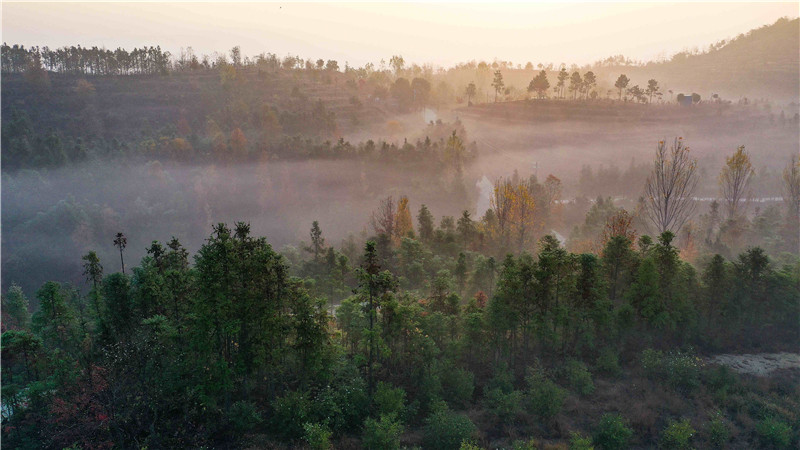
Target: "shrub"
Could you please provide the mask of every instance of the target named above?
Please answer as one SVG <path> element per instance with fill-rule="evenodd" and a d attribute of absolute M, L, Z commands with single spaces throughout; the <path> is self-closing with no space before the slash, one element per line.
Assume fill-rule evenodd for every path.
<path fill-rule="evenodd" d="M 401 388 L 393 388 L 390 384 L 383 382 L 379 382 L 374 395 L 374 400 L 380 415 L 394 414 L 398 417 L 402 417 L 405 405 L 405 390 Z"/>
<path fill-rule="evenodd" d="M 273 402 L 273 409 L 272 426 L 275 432 L 287 439 L 293 440 L 301 438 L 304 434 L 303 424 L 309 422 L 310 410 L 311 406 L 306 393 L 299 391 L 292 391 L 287 393 Z"/>
<path fill-rule="evenodd" d="M 393 413 L 388 415 L 381 415 L 380 419 L 369 418 L 365 421 L 362 442 L 364 448 L 369 449 L 385 449 L 392 450 L 400 448 L 400 437 L 403 431 L 403 426 Z"/>
<path fill-rule="evenodd" d="M 730 431 L 721 414 L 718 410 L 708 423 L 706 427 L 709 442 L 715 447 L 720 448 L 725 447 L 730 439 Z"/>
<path fill-rule="evenodd" d="M 756 430 L 762 443 L 765 447 L 780 448 L 778 449 L 789 448 L 791 439 L 792 429 L 788 424 L 773 418 L 767 418 L 758 423 Z"/>
<path fill-rule="evenodd" d="M 530 439 L 526 441 L 524 440 L 517 440 L 512 443 L 512 450 L 538 450 L 537 443 L 535 439 Z"/>
<path fill-rule="evenodd" d="M 471 441 L 465 440 L 466 441 L 462 441 L 461 445 L 458 450 L 482 450 L 482 448 Z"/>
<path fill-rule="evenodd" d="M 445 371 L 441 378 L 445 398 L 456 407 L 466 407 L 472 400 L 474 389 L 474 376 L 472 372 L 455 367 Z"/>
<path fill-rule="evenodd" d="M 545 376 L 543 372 L 537 370 L 530 373 L 526 379 L 528 385 L 527 396 L 527 404 L 529 411 L 541 418 L 546 419 L 552 418 L 560 412 L 567 395 L 567 391 L 558 386 L 551 380 Z"/>
<path fill-rule="evenodd" d="M 611 348 L 605 348 L 600 353 L 596 361 L 596 367 L 599 372 L 608 376 L 614 377 L 618 377 L 622 372 L 619 362 L 617 353 Z"/>
<path fill-rule="evenodd" d="M 580 433 L 576 432 L 571 432 L 570 437 L 569 446 L 570 450 L 593 450 L 592 439 L 584 436 Z"/>
<path fill-rule="evenodd" d="M 596 445 L 605 450 L 615 450 L 627 448 L 628 442 L 633 434 L 632 430 L 628 427 L 625 421 L 621 416 L 613 414 L 604 414 L 596 428 L 593 438 Z"/>
<path fill-rule="evenodd" d="M 434 407 L 432 412 L 425 421 L 424 434 L 424 448 L 445 450 L 458 449 L 463 441 L 470 440 L 477 430 L 475 426 L 466 415 L 453 412 L 449 410 L 444 402 L 438 402 Z"/>
<path fill-rule="evenodd" d="M 691 391 L 700 385 L 700 364 L 699 359 L 690 353 L 676 352 L 672 352 L 666 355 L 659 351 L 651 349 L 647 349 L 642 352 L 640 361 L 642 368 L 647 376 L 652 379 L 657 379 L 668 382 L 673 387 Z"/>
<path fill-rule="evenodd" d="M 662 448 L 671 449 L 684 449 L 689 448 L 690 439 L 694 436 L 695 432 L 688 419 L 684 419 L 678 422 L 672 421 L 668 424 L 663 433 L 661 439 L 660 444 Z"/>
<path fill-rule="evenodd" d="M 331 431 L 326 425 L 317 423 L 305 423 L 303 426 L 305 433 L 304 438 L 308 443 L 310 448 L 314 450 L 326 450 L 330 449 L 331 445 L 330 443 Z"/>
<path fill-rule="evenodd" d="M 256 425 L 262 421 L 262 418 L 257 409 L 254 403 L 245 401 L 237 401 L 231 406 L 230 415 L 230 420 L 233 427 L 237 433 L 241 433 L 252 430 Z"/>
<path fill-rule="evenodd" d="M 584 363 L 576 360 L 569 360 L 565 366 L 565 376 L 572 390 L 577 393 L 583 396 L 592 394 L 595 388 L 592 379 L 591 375 Z"/>
<path fill-rule="evenodd" d="M 493 388 L 486 392 L 485 397 L 485 404 L 487 409 L 494 415 L 502 421 L 511 421 L 521 412 L 522 392 L 515 390 L 507 393 L 499 388 Z"/>

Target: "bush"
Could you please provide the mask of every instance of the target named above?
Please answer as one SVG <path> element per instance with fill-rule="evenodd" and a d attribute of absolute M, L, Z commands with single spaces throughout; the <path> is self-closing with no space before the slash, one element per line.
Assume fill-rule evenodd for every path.
<path fill-rule="evenodd" d="M 246 432 L 251 430 L 263 420 L 254 403 L 245 401 L 237 401 L 231 406 L 230 415 L 230 420 L 234 430 L 238 433 Z"/>
<path fill-rule="evenodd" d="M 526 379 L 528 385 L 527 396 L 527 406 L 530 411 L 543 419 L 548 419 L 553 417 L 559 413 L 567 396 L 567 391 L 556 385 L 553 381 L 548 378 L 539 370 L 530 373 Z"/>
<path fill-rule="evenodd" d="M 405 406 L 405 390 L 401 388 L 392 388 L 391 384 L 383 382 L 379 382 L 374 396 L 374 400 L 380 415 L 385 415 L 394 414 L 398 417 L 402 417 Z"/>
<path fill-rule="evenodd" d="M 596 361 L 596 367 L 599 372 L 608 376 L 614 377 L 618 377 L 622 372 L 619 362 L 617 353 L 612 348 L 606 348 L 601 351 Z"/>
<path fill-rule="evenodd" d="M 381 415 L 380 420 L 369 418 L 365 421 L 362 439 L 362 444 L 365 449 L 385 449 L 392 450 L 400 448 L 400 437 L 403 431 L 403 426 L 393 413 L 388 415 Z"/>
<path fill-rule="evenodd" d="M 440 402 L 434 406 L 433 411 L 425 421 L 424 434 L 424 448 L 445 450 L 458 449 L 464 441 L 469 441 L 477 431 L 475 426 L 466 415 L 453 412 L 449 410 L 444 402 Z"/>
<path fill-rule="evenodd" d="M 730 439 L 730 432 L 727 425 L 724 420 L 721 413 L 717 411 L 708 423 L 706 427 L 709 442 L 715 447 L 722 448 L 726 446 Z"/>
<path fill-rule="evenodd" d="M 314 450 L 326 450 L 330 449 L 331 445 L 330 443 L 331 431 L 326 425 L 315 423 L 307 423 L 303 425 L 305 433 L 304 438 L 308 443 L 310 448 Z"/>
<path fill-rule="evenodd" d="M 580 433 L 576 432 L 570 432 L 569 450 L 593 450 L 592 439 L 584 436 Z"/>
<path fill-rule="evenodd" d="M 596 445 L 605 450 L 614 450 L 623 449 L 628 447 L 628 442 L 634 433 L 627 425 L 625 421 L 621 416 L 613 414 L 604 414 L 596 428 L 593 438 Z"/>
<path fill-rule="evenodd" d="M 273 416 L 271 421 L 272 426 L 276 433 L 287 439 L 292 440 L 301 438 L 304 434 L 303 424 L 309 422 L 311 404 L 306 393 L 299 391 L 292 391 L 287 393 L 273 402 Z"/>
<path fill-rule="evenodd" d="M 486 392 L 485 397 L 485 403 L 486 407 L 491 413 L 504 422 L 513 420 L 521 411 L 522 396 L 522 392 L 515 390 L 507 393 L 499 388 L 493 388 Z"/>
<path fill-rule="evenodd" d="M 454 406 L 463 408 L 469 405 L 472 400 L 474 389 L 474 375 L 470 371 L 454 367 L 449 370 L 445 371 L 441 378 L 445 398 Z"/>
<path fill-rule="evenodd" d="M 569 360 L 566 364 L 564 369 L 566 378 L 572 390 L 577 393 L 583 396 L 592 394 L 595 388 L 592 379 L 591 375 L 584 363 L 576 360 Z"/>
<path fill-rule="evenodd" d="M 789 448 L 791 440 L 792 430 L 788 424 L 773 418 L 767 418 L 758 423 L 756 429 L 760 440 L 765 447 L 769 447 L 781 449 L 784 448 Z"/>
<path fill-rule="evenodd" d="M 677 422 L 671 421 L 665 429 L 662 435 L 660 443 L 662 448 L 671 449 L 685 449 L 690 447 L 689 444 L 691 439 L 694 435 L 695 431 L 692 427 L 688 419 L 684 419 Z"/>
<path fill-rule="evenodd" d="M 461 445 L 458 450 L 482 450 L 482 448 L 471 441 L 465 440 L 466 441 L 462 441 Z"/>
<path fill-rule="evenodd" d="M 700 385 L 700 363 L 699 359 L 690 353 L 676 352 L 672 352 L 666 355 L 659 351 L 651 349 L 647 349 L 642 352 L 640 362 L 645 373 L 649 378 L 662 380 L 667 382 L 674 387 L 689 391 L 694 389 Z"/>
<path fill-rule="evenodd" d="M 512 444 L 512 450 L 538 450 L 537 443 L 535 439 L 530 439 L 526 441 L 520 440 L 514 441 Z"/>

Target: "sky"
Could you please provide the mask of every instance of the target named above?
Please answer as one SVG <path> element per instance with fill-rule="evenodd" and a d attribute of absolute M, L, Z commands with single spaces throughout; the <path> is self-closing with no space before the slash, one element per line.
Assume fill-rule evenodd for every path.
<path fill-rule="evenodd" d="M 5 43 L 57 47 L 67 45 L 97 46 L 109 48 L 159 45 L 175 54 L 185 47 L 192 47 L 197 54 L 224 53 L 238 44 L 246 56 L 270 51 L 281 56 L 290 54 L 308 58 L 335 59 L 355 67 L 401 54 L 406 62 L 442 66 L 473 60 L 549 63 L 586 64 L 608 56 L 622 54 L 632 59 L 644 61 L 662 58 L 695 46 L 702 47 L 773 22 L 784 15 L 793 18 L 800 14 L 800 3 L 510 3 L 201 3 L 18 3 L 2 1 L 2 39 Z"/>

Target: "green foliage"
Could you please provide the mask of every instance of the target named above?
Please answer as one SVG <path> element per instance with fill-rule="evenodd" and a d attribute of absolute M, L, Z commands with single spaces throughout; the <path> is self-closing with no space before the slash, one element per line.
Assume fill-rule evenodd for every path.
<path fill-rule="evenodd" d="M 229 419 L 234 429 L 237 433 L 243 433 L 251 430 L 261 422 L 262 418 L 255 404 L 247 401 L 236 401 L 231 407 L 229 414 Z"/>
<path fill-rule="evenodd" d="M 790 447 L 792 436 L 792 427 L 788 424 L 772 417 L 768 417 L 757 424 L 756 429 L 760 441 L 764 447 L 782 449 Z"/>
<path fill-rule="evenodd" d="M 391 450 L 396 450 L 400 448 L 400 437 L 403 431 L 403 425 L 394 414 L 382 414 L 379 420 L 372 418 L 368 418 L 364 424 L 364 430 L 362 436 L 362 444 L 365 449 L 378 450 L 386 449 Z"/>
<path fill-rule="evenodd" d="M 599 354 L 596 361 L 596 368 L 599 372 L 612 377 L 618 377 L 622 372 L 619 362 L 618 356 L 615 350 L 610 347 L 605 347 Z"/>
<path fill-rule="evenodd" d="M 374 401 L 379 415 L 394 415 L 398 417 L 402 417 L 405 406 L 405 400 L 406 392 L 401 388 L 393 388 L 390 384 L 383 382 L 379 382 L 374 397 Z"/>
<path fill-rule="evenodd" d="M 532 370 L 526 378 L 527 388 L 525 395 L 526 404 L 529 411 L 543 419 L 550 419 L 554 417 L 561 411 L 564 402 L 567 396 L 567 391 L 557 385 L 540 370 Z"/>
<path fill-rule="evenodd" d="M 512 450 L 538 450 L 538 444 L 535 439 L 531 439 L 526 441 L 524 440 L 517 440 L 512 443 Z"/>
<path fill-rule="evenodd" d="M 568 360 L 564 368 L 565 377 L 573 391 L 583 396 L 589 395 L 593 393 L 595 388 L 592 379 L 591 374 L 585 364 L 577 360 Z"/>
<path fill-rule="evenodd" d="M 672 386 L 683 390 L 690 391 L 698 387 L 700 383 L 701 368 L 699 358 L 689 353 L 685 353 L 677 351 L 669 353 L 665 355 L 663 352 L 651 349 L 647 349 L 642 352 L 640 360 L 641 365 L 646 375 L 652 379 L 657 379 L 665 381 Z"/>
<path fill-rule="evenodd" d="M 569 449 L 572 450 L 593 450 L 594 448 L 591 437 L 587 437 L 582 434 L 578 432 L 570 432 Z"/>
<path fill-rule="evenodd" d="M 305 432 L 303 428 L 303 424 L 308 423 L 311 415 L 311 410 L 312 406 L 307 393 L 299 391 L 290 391 L 283 396 L 276 399 L 272 405 L 273 413 L 270 419 L 271 426 L 275 433 L 292 440 L 302 438 Z"/>
<path fill-rule="evenodd" d="M 317 423 L 306 423 L 302 426 L 305 432 L 303 438 L 312 450 L 327 450 L 331 448 L 330 438 L 332 433 L 326 425 Z"/>
<path fill-rule="evenodd" d="M 633 431 L 628 426 L 626 422 L 620 415 L 612 414 L 604 414 L 595 429 L 593 435 L 593 442 L 603 450 L 620 450 L 628 447 L 629 441 L 633 434 Z"/>
<path fill-rule="evenodd" d="M 708 437 L 708 441 L 716 448 L 722 448 L 726 447 L 730 439 L 730 430 L 721 413 L 717 410 L 712 416 L 708 423 L 706 425 L 706 433 Z"/>
<path fill-rule="evenodd" d="M 660 447 L 667 449 L 685 449 L 690 448 L 690 444 L 691 438 L 695 435 L 695 431 L 691 425 L 688 419 L 683 419 L 679 421 L 671 421 L 663 431 L 660 441 Z"/>
<path fill-rule="evenodd" d="M 424 443 L 424 447 L 436 450 L 453 450 L 458 449 L 465 440 L 470 440 L 478 429 L 475 426 L 466 415 L 454 412 L 449 410 L 446 404 L 440 403 L 434 407 L 434 411 L 425 419 L 424 434 L 423 439 Z"/>

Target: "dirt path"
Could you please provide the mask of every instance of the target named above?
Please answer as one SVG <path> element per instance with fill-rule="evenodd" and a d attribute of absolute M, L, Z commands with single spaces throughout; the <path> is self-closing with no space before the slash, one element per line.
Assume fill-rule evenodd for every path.
<path fill-rule="evenodd" d="M 721 354 L 708 359 L 708 363 L 725 365 L 731 368 L 736 372 L 761 376 L 767 375 L 773 371 L 779 369 L 791 368 L 800 369 L 800 353 L 791 353 L 784 352 L 780 353 L 744 354 L 737 355 L 733 354 Z"/>

